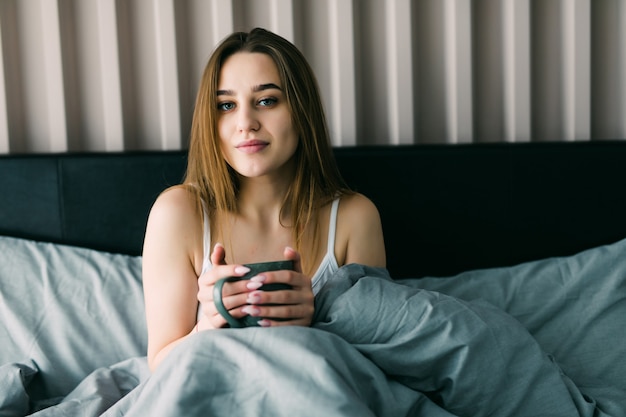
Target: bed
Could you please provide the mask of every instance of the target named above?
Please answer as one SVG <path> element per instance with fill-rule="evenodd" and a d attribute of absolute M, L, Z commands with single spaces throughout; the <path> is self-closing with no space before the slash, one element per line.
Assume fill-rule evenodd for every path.
<path fill-rule="evenodd" d="M 348 264 L 318 293 L 314 323 L 310 328 L 230 329 L 195 334 L 173 351 L 153 375 L 145 361 L 146 336 L 141 285 L 141 246 L 148 210 L 159 192 L 182 179 L 187 157 L 183 151 L 17 155 L 0 155 L 0 416 L 270 416 L 606 416 L 626 417 L 626 192 L 626 141 L 598 141 L 567 143 L 510 143 L 467 145 L 419 145 L 347 147 L 334 149 L 341 171 L 352 188 L 369 196 L 379 206 L 385 235 L 388 266 L 386 270 Z"/>

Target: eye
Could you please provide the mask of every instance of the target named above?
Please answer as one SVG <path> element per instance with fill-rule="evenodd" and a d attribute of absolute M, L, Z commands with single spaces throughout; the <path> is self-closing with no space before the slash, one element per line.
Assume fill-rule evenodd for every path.
<path fill-rule="evenodd" d="M 221 111 L 225 112 L 234 109 L 235 105 L 234 103 L 230 102 L 220 102 L 222 103 L 218 103 L 217 107 L 219 111 Z"/>
<path fill-rule="evenodd" d="M 264 98 L 259 100 L 258 103 L 260 106 L 265 107 L 270 107 L 276 104 L 278 100 L 277 99 L 272 97 L 267 97 L 269 98 Z"/>

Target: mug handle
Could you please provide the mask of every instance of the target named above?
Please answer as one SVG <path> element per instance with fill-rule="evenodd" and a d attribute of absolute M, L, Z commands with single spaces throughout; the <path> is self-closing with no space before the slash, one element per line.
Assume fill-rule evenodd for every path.
<path fill-rule="evenodd" d="M 277 261 L 247 264 L 243 264 L 251 270 L 242 277 L 229 277 L 223 278 L 217 281 L 214 287 L 213 294 L 213 300 L 219 314 L 222 315 L 231 328 L 240 328 L 254 326 L 258 326 L 258 321 L 262 318 L 256 317 L 246 316 L 240 319 L 233 318 L 223 304 L 222 295 L 223 286 L 227 282 L 234 282 L 247 279 L 266 271 L 285 270 L 293 270 L 293 261 L 289 260 Z M 286 284 L 266 284 L 259 288 L 261 290 L 270 291 L 291 288 Z"/>
<path fill-rule="evenodd" d="M 219 314 L 223 316 L 231 328 L 241 328 L 246 326 L 246 323 L 237 319 L 233 317 L 225 307 L 222 300 L 222 291 L 223 287 L 226 282 L 234 282 L 242 279 L 238 277 L 227 277 L 217 281 L 214 287 L 213 293 L 213 297 L 214 303 Z"/>

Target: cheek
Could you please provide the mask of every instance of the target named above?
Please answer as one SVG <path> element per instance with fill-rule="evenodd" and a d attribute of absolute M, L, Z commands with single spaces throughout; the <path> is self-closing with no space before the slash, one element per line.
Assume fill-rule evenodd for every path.
<path fill-rule="evenodd" d="M 292 123 L 288 123 L 290 124 L 286 125 L 282 133 L 283 137 L 286 138 L 286 142 L 289 148 L 293 150 L 295 150 L 297 147 L 300 140 L 295 128 Z"/>
<path fill-rule="evenodd" d="M 290 142 L 290 148 L 291 152 L 290 152 L 292 155 L 295 154 L 295 153 L 298 148 L 298 147 L 300 140 L 298 136 L 294 133 L 293 135 L 294 135 L 291 141 Z"/>
<path fill-rule="evenodd" d="M 228 165 L 232 167 L 233 165 L 233 159 L 234 157 L 230 150 L 231 149 L 227 147 L 222 144 L 220 144 L 220 148 L 222 157 Z"/>
<path fill-rule="evenodd" d="M 217 125 L 217 130 L 219 137 L 220 143 L 223 144 L 227 139 L 229 135 L 228 134 L 228 122 L 226 118 L 222 117 L 221 116 L 218 120 Z"/>
<path fill-rule="evenodd" d="M 232 155 L 230 153 L 231 149 L 228 145 L 228 137 L 220 124 L 218 124 L 218 131 L 219 139 L 218 137 L 219 144 L 219 148 L 223 159 L 231 166 Z"/>

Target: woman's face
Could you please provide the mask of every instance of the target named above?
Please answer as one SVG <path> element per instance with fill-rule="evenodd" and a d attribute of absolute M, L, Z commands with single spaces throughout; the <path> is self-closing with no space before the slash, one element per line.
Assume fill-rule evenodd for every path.
<path fill-rule="evenodd" d="M 218 129 L 222 153 L 228 164 L 242 176 L 251 178 L 270 175 L 284 177 L 291 174 L 292 165 L 287 163 L 295 153 L 299 139 L 293 126 L 291 116 L 276 65 L 268 55 L 259 53 L 238 52 L 227 59 L 222 66 L 219 78 L 217 96 L 218 110 Z"/>

